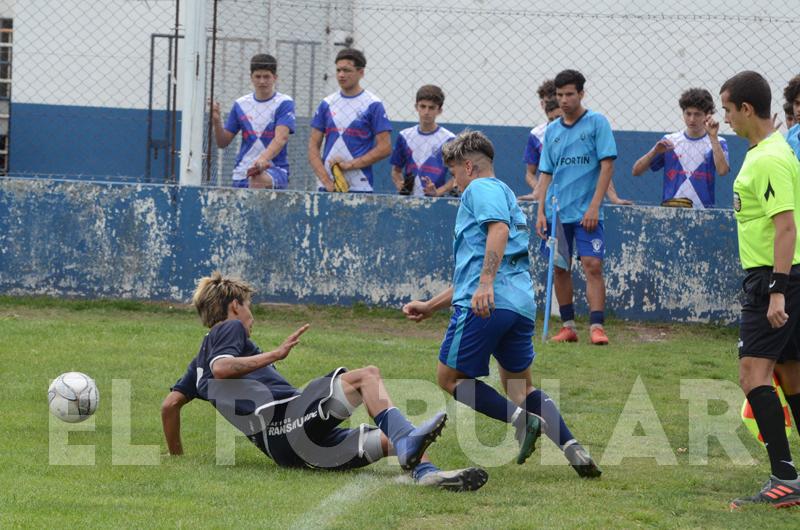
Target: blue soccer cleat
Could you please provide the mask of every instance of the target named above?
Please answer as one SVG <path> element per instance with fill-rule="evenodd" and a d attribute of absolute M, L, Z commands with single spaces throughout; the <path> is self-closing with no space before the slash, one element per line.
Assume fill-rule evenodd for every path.
<path fill-rule="evenodd" d="M 395 447 L 397 457 L 402 469 L 407 470 L 411 470 L 419 464 L 423 454 L 427 448 L 441 433 L 447 420 L 447 414 L 444 412 L 440 412 L 423 424 L 415 428 L 405 437 L 398 441 Z"/>

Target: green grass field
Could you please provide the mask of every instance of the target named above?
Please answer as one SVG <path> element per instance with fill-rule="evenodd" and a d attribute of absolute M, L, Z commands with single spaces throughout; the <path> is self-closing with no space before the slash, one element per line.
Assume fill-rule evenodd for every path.
<path fill-rule="evenodd" d="M 444 313 L 418 326 L 404 321 L 397 311 L 293 307 L 257 307 L 253 339 L 266 350 L 306 321 L 313 327 L 278 369 L 297 386 L 340 365 L 354 368 L 369 364 L 379 365 L 399 405 L 418 420 L 432 413 L 426 403 L 446 405 L 452 416 L 442 438 L 431 447 L 430 455 L 440 467 L 452 468 L 483 464 L 490 473 L 489 483 L 479 492 L 459 494 L 421 488 L 405 483 L 393 458 L 358 472 L 332 473 L 279 469 L 244 438 L 235 439 L 235 465 L 217 465 L 217 413 L 206 403 L 195 401 L 183 409 L 184 457 L 166 457 L 158 410 L 162 399 L 195 353 L 205 332 L 190 308 L 127 302 L 89 302 L 0 298 L 0 380 L 3 388 L 0 527 L 138 527 L 401 528 L 660 527 L 729 528 L 734 527 L 797 528 L 798 509 L 776 510 L 761 506 L 731 514 L 726 507 L 731 498 L 757 490 L 768 474 L 766 454 L 735 419 L 729 422 L 756 465 L 738 465 L 715 439 L 709 443 L 708 465 L 695 465 L 690 440 L 690 406 L 681 396 L 681 380 L 708 378 L 736 382 L 736 330 L 708 326 L 648 325 L 614 321 L 607 326 L 613 345 L 603 348 L 588 346 L 584 327 L 580 345 L 536 345 L 535 382 L 550 391 L 558 380 L 560 406 L 571 428 L 605 470 L 600 481 L 580 480 L 569 466 L 548 464 L 562 461 L 544 436 L 534 457 L 522 467 L 512 463 L 514 447 L 503 424 L 475 415 L 441 394 L 434 385 L 435 356 L 449 316 Z M 95 465 L 51 465 L 53 447 L 46 393 L 51 378 L 70 370 L 84 371 L 96 379 L 102 398 L 91 431 L 70 433 L 69 446 L 93 445 Z M 639 377 L 668 441 L 657 447 L 664 462 L 674 457 L 673 465 L 659 465 L 653 457 L 629 457 L 608 465 L 608 444 L 626 406 L 648 411 L 643 400 L 629 395 Z M 113 379 L 129 381 L 131 392 L 130 442 L 146 453 L 148 465 L 114 465 L 112 443 L 128 424 L 112 423 L 112 401 L 124 402 L 123 387 L 114 382 L 120 399 L 112 399 Z M 649 447 L 630 437 L 652 435 L 652 426 L 633 420 L 624 453 L 641 455 Z M 713 400 L 710 414 L 723 414 L 728 406 Z M 790 440 L 796 456 L 800 454 L 797 433 Z"/>

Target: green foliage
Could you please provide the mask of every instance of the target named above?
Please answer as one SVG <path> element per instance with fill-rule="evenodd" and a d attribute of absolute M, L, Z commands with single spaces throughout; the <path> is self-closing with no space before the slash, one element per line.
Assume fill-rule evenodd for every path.
<path fill-rule="evenodd" d="M 600 481 L 580 480 L 568 466 L 547 464 L 560 461 L 549 440 L 543 438 L 532 460 L 522 466 L 513 465 L 505 425 L 472 415 L 435 387 L 436 358 L 449 315 L 443 313 L 418 325 L 404 321 L 398 311 L 296 306 L 257 307 L 254 340 L 267 350 L 305 322 L 313 324 L 301 343 L 278 368 L 297 386 L 338 366 L 379 365 L 397 404 L 418 419 L 431 414 L 427 404 L 438 399 L 452 414 L 443 438 L 432 447 L 429 455 L 442 468 L 466 467 L 481 459 L 491 475 L 488 484 L 479 492 L 459 495 L 403 484 L 402 473 L 391 458 L 363 471 L 336 473 L 280 469 L 242 438 L 237 438 L 235 466 L 215 465 L 216 413 L 204 402 L 191 403 L 184 409 L 182 428 L 185 456 L 166 457 L 158 409 L 171 384 L 181 375 L 206 332 L 190 307 L 122 301 L 56 301 L 49 299 L 0 297 L 0 381 L 5 399 L 2 409 L 0 465 L 0 527 L 82 526 L 87 527 L 398 527 L 402 528 L 651 527 L 795 527 L 797 514 L 760 507 L 731 514 L 726 507 L 731 498 L 756 491 L 769 472 L 764 452 L 740 427 L 737 432 L 758 465 L 736 465 L 718 442 L 711 440 L 707 465 L 690 465 L 688 405 L 680 396 L 681 379 L 706 378 L 737 381 L 736 329 L 612 322 L 607 326 L 612 344 L 603 348 L 589 346 L 584 324 L 579 345 L 536 345 L 535 384 L 558 391 L 558 401 L 574 433 L 600 462 L 637 378 L 643 382 L 678 465 L 660 466 L 651 458 L 625 458 L 620 465 L 608 465 Z M 102 396 L 93 431 L 70 433 L 69 446 L 95 445 L 95 466 L 49 465 L 50 440 L 46 390 L 51 379 L 68 370 L 84 371 L 96 379 Z M 132 390 L 131 444 L 159 446 L 160 464 L 148 466 L 112 465 L 112 379 L 129 380 Z M 714 402 L 710 413 L 723 413 L 728 407 Z M 361 412 L 353 422 L 369 421 Z M 791 442 L 797 455 L 797 439 L 794 433 Z M 486 380 L 498 386 L 496 375 Z"/>

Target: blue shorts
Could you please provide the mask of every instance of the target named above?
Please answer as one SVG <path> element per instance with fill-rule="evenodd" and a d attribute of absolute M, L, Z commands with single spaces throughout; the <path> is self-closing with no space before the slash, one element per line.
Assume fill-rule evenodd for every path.
<path fill-rule="evenodd" d="M 531 365 L 535 356 L 532 341 L 535 325 L 533 321 L 511 310 L 499 309 L 493 310 L 489 318 L 480 318 L 469 308 L 456 306 L 440 350 L 439 358 L 440 362 L 473 378 L 489 375 L 489 357 L 494 355 L 501 367 L 510 372 L 522 372 Z"/>
<path fill-rule="evenodd" d="M 603 260 L 605 250 L 603 221 L 599 221 L 594 231 L 588 233 L 579 222 L 573 223 L 562 223 L 568 246 L 568 254 L 571 259 L 576 245 L 578 257 L 594 257 Z M 540 251 L 545 258 L 549 258 L 549 250 L 547 246 L 547 240 L 541 240 Z M 551 234 L 552 225 L 548 222 L 547 229 L 549 234 Z"/>
<path fill-rule="evenodd" d="M 272 179 L 273 181 L 273 189 L 286 189 L 288 186 L 288 172 L 283 168 L 272 166 L 266 170 Z M 249 178 L 244 178 L 246 179 L 233 180 L 233 187 L 238 188 L 248 188 Z"/>

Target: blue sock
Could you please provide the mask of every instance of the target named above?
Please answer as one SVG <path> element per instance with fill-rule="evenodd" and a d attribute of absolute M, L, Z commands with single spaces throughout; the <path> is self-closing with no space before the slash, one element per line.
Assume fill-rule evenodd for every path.
<path fill-rule="evenodd" d="M 389 439 L 392 445 L 396 447 L 397 442 L 408 435 L 414 428 L 414 427 L 396 407 L 392 407 L 384 410 L 375 415 L 374 420 L 376 424 L 380 429 Z"/>
<path fill-rule="evenodd" d="M 545 434 L 557 445 L 561 447 L 567 442 L 574 438 L 554 402 L 550 399 L 548 395 L 539 389 L 537 389 L 527 395 L 526 402 L 527 411 L 541 416 L 546 422 Z"/>
<path fill-rule="evenodd" d="M 604 322 L 604 311 L 590 311 L 590 325 L 598 324 L 603 326 Z"/>
<path fill-rule="evenodd" d="M 566 322 L 574 319 L 574 305 L 572 303 L 565 305 L 559 305 L 559 309 L 561 320 L 562 322 Z"/>
<path fill-rule="evenodd" d="M 433 472 L 441 470 L 431 462 L 422 462 L 413 469 L 411 476 L 415 480 L 419 480 L 428 474 Z"/>
<path fill-rule="evenodd" d="M 456 400 L 487 416 L 507 423 L 511 423 L 513 416 L 519 407 L 502 396 L 493 388 L 480 380 L 472 379 L 467 379 L 458 384 L 454 389 L 453 396 Z"/>

